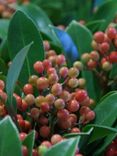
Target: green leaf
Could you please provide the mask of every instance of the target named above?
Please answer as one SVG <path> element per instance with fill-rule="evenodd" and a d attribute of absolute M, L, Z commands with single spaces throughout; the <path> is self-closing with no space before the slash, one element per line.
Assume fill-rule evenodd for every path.
<path fill-rule="evenodd" d="M 82 74 L 82 78 L 83 76 L 86 80 L 86 88 L 90 97 L 96 100 L 98 99 L 100 95 L 99 96 L 100 92 L 100 85 L 96 85 L 99 83 L 96 79 L 96 77 L 91 71 L 83 70 L 81 74 Z"/>
<path fill-rule="evenodd" d="M 0 122 L 0 156 L 22 156 L 21 147 L 21 143 L 18 136 L 18 131 L 15 125 L 9 116 L 6 117 L 2 120 Z"/>
<path fill-rule="evenodd" d="M 0 56 L 3 60 L 4 58 L 4 60 L 7 64 L 10 60 L 8 49 L 8 43 L 6 38 L 3 40 L 2 41 L 0 45 Z"/>
<path fill-rule="evenodd" d="M 6 74 L 7 72 L 7 67 L 3 59 L 1 57 L 0 60 L 0 72 L 3 72 L 1 73 Z"/>
<path fill-rule="evenodd" d="M 108 136 L 108 135 L 117 133 L 117 130 L 114 128 L 110 128 L 112 127 L 104 126 L 95 124 L 92 124 L 85 126 L 85 129 L 89 129 L 93 128 L 93 130 L 91 134 L 91 136 L 88 143 L 89 144 L 93 142 L 103 138 L 103 137 Z"/>
<path fill-rule="evenodd" d="M 90 135 L 93 130 L 93 128 L 92 126 L 89 130 L 88 128 L 88 131 L 77 133 L 69 133 L 64 135 L 65 138 L 69 138 L 79 136 L 85 136 Z"/>
<path fill-rule="evenodd" d="M 74 138 L 68 139 L 67 140 L 60 142 L 62 143 L 59 143 L 53 146 L 49 149 L 48 150 L 45 154 L 44 156 L 74 156 L 76 147 L 77 147 L 78 143 L 80 139 L 80 137 L 76 137 L 78 138 Z"/>
<path fill-rule="evenodd" d="M 17 8 L 21 10 L 30 17 L 35 24 L 38 30 L 45 34 L 48 38 L 49 39 L 52 41 L 54 42 L 52 43 L 59 44 L 59 41 L 54 32 L 50 30 L 52 29 L 49 28 L 49 25 L 52 25 L 52 23 L 48 17 L 43 10 L 39 7 L 33 4 L 27 4 L 29 5 L 24 5 Z"/>
<path fill-rule="evenodd" d="M 94 15 L 93 19 L 95 20 L 99 20 L 104 19 L 107 21 L 104 23 L 102 28 L 105 29 L 112 20 L 113 22 L 113 19 L 115 16 L 117 12 L 117 1 L 115 0 L 109 0 L 102 4 Z"/>
<path fill-rule="evenodd" d="M 94 152 L 94 156 L 98 156 L 101 155 L 102 152 L 106 150 L 105 149 L 109 146 L 108 145 L 112 143 L 112 142 L 115 138 L 116 136 L 117 138 L 117 133 L 112 134 L 114 133 L 111 134 L 109 135 L 104 139 L 104 142 L 101 147 Z"/>
<path fill-rule="evenodd" d="M 90 52 L 91 50 L 91 49 L 92 33 L 84 26 L 75 21 L 72 21 L 68 26 L 66 30 L 69 35 L 70 35 L 76 46 L 80 54 L 81 55 L 86 52 Z"/>
<path fill-rule="evenodd" d="M 111 79 L 115 77 L 116 75 L 117 77 L 117 64 L 114 64 L 109 76 Z"/>
<path fill-rule="evenodd" d="M 29 154 L 28 156 L 32 156 L 32 150 L 34 145 L 35 137 L 35 131 L 31 131 L 33 132 L 30 132 L 23 142 L 23 145 L 27 146 Z"/>
<path fill-rule="evenodd" d="M 105 98 L 98 103 L 96 108 L 94 110 L 96 114 L 96 118 L 94 124 L 97 124 L 107 126 L 112 126 L 115 121 L 117 118 L 117 112 L 116 114 L 117 110 L 117 92 L 115 92 L 107 96 L 105 96 Z"/>
<path fill-rule="evenodd" d="M 30 43 L 30 44 L 26 46 L 17 54 L 13 60 L 11 65 L 10 66 L 9 70 L 8 71 L 6 82 L 6 90 L 8 97 L 8 101 L 7 106 L 9 110 L 12 106 L 13 95 L 12 97 L 14 91 L 16 82 L 19 76 L 21 71 L 26 57 L 28 53 L 30 48 L 31 48 L 32 43 Z"/>
<path fill-rule="evenodd" d="M 0 19 L 0 37 L 1 39 L 5 39 L 7 36 L 8 28 L 9 24 L 9 20 L 4 19 Z"/>
<path fill-rule="evenodd" d="M 25 46 L 33 41 L 34 43 L 32 47 L 30 49 L 28 54 L 21 74 L 21 78 L 19 78 L 21 82 L 26 83 L 30 75 L 34 73 L 33 64 L 38 60 L 43 60 L 45 55 L 44 52 L 42 40 L 38 30 L 37 29 L 35 25 L 29 17 L 21 11 L 17 11 L 12 18 L 10 22 L 10 24 L 8 34 L 8 44 L 10 52 L 10 57 L 12 60 L 19 51 L 21 49 Z"/>
<path fill-rule="evenodd" d="M 104 19 L 100 20 L 97 20 L 91 21 L 86 24 L 86 27 L 93 33 L 94 33 L 99 30 L 102 31 L 103 31 L 102 25 L 103 26 L 105 24 L 106 20 L 102 20 Z"/>

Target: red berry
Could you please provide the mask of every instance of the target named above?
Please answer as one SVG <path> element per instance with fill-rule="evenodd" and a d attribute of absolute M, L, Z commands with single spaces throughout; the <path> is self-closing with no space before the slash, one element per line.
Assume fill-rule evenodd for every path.
<path fill-rule="evenodd" d="M 47 51 L 50 49 L 50 45 L 48 41 L 46 40 L 44 41 L 43 42 L 44 50 Z"/>
<path fill-rule="evenodd" d="M 27 134 L 23 132 L 22 131 L 19 135 L 21 141 L 23 141 L 27 136 Z"/>
<path fill-rule="evenodd" d="M 22 100 L 21 111 L 23 111 L 23 112 L 27 110 L 28 106 L 27 102 L 24 100 Z"/>
<path fill-rule="evenodd" d="M 104 42 L 104 33 L 100 31 L 96 32 L 94 35 L 94 39 L 97 43 L 101 43 Z"/>
<path fill-rule="evenodd" d="M 64 90 L 63 90 L 60 96 L 60 98 L 61 98 L 66 102 L 67 102 L 71 99 L 71 95 L 68 91 Z"/>
<path fill-rule="evenodd" d="M 32 152 L 32 156 L 39 156 L 38 153 L 39 152 L 35 149 L 33 149 Z"/>
<path fill-rule="evenodd" d="M 71 133 L 80 133 L 80 129 L 76 127 L 75 127 L 71 129 Z"/>
<path fill-rule="evenodd" d="M 40 136 L 44 138 L 47 138 L 50 134 L 50 128 L 47 126 L 42 126 L 39 131 L 40 132 Z"/>
<path fill-rule="evenodd" d="M 19 125 L 21 128 L 22 129 L 26 128 L 25 127 L 25 121 L 21 119 L 19 119 L 17 120 Z"/>
<path fill-rule="evenodd" d="M 110 37 L 108 38 L 112 40 L 113 39 L 116 37 L 117 33 L 116 29 L 112 27 L 109 27 L 107 30 L 107 36 Z"/>
<path fill-rule="evenodd" d="M 49 87 L 49 83 L 48 79 L 44 77 L 41 77 L 37 79 L 37 88 L 40 90 L 47 89 Z"/>
<path fill-rule="evenodd" d="M 0 80 L 0 89 L 3 90 L 4 90 L 5 84 L 3 80 Z"/>
<path fill-rule="evenodd" d="M 44 116 L 41 116 L 38 121 L 39 123 L 39 124 L 43 125 L 47 125 L 48 123 L 48 118 Z"/>
<path fill-rule="evenodd" d="M 44 113 L 49 112 L 50 108 L 49 104 L 47 102 L 43 102 L 40 107 L 42 112 Z"/>
<path fill-rule="evenodd" d="M 66 109 L 62 109 L 58 111 L 57 114 L 58 119 L 63 120 L 67 120 L 69 116 L 69 111 Z"/>
<path fill-rule="evenodd" d="M 63 99 L 59 98 L 54 102 L 54 107 L 55 105 L 56 109 L 63 109 L 65 107 L 65 103 Z"/>
<path fill-rule="evenodd" d="M 117 63 L 117 51 L 112 51 L 110 54 L 109 59 L 110 57 L 110 62 L 113 63 Z"/>
<path fill-rule="evenodd" d="M 46 59 L 43 61 L 43 63 L 44 69 L 47 70 L 51 67 L 52 67 L 52 64 L 50 60 Z"/>
<path fill-rule="evenodd" d="M 24 97 L 26 98 L 24 99 L 26 103 L 30 106 L 34 104 L 35 100 L 35 98 L 33 94 L 28 94 Z M 22 99 L 22 101 L 23 101 L 23 100 Z"/>
<path fill-rule="evenodd" d="M 32 94 L 33 92 L 33 88 L 31 84 L 26 84 L 25 86 L 24 84 L 23 91 L 26 95 L 28 94 Z"/>
<path fill-rule="evenodd" d="M 58 134 L 54 134 L 51 138 L 51 141 L 52 145 L 53 145 L 62 141 L 63 139 L 63 137 L 62 136 Z"/>
<path fill-rule="evenodd" d="M 72 78 L 76 78 L 79 74 L 79 70 L 77 68 L 73 67 L 71 68 L 70 68 L 68 72 L 68 76 Z"/>
<path fill-rule="evenodd" d="M 66 78 L 68 75 L 68 68 L 66 67 L 61 67 L 59 71 L 59 73 L 62 78 Z"/>
<path fill-rule="evenodd" d="M 50 67 L 47 71 L 48 76 L 50 74 L 57 74 L 56 69 L 52 67 Z"/>
<path fill-rule="evenodd" d="M 39 109 L 34 107 L 34 108 L 31 109 L 31 116 L 33 119 L 37 119 L 38 118 L 40 113 Z"/>
<path fill-rule="evenodd" d="M 42 74 L 44 70 L 44 67 L 42 62 L 41 61 L 37 61 L 36 63 L 35 61 L 33 68 L 34 66 L 35 71 L 39 73 L 40 74 Z"/>
<path fill-rule="evenodd" d="M 51 142 L 47 141 L 44 141 L 40 144 L 47 147 L 48 148 L 50 148 L 52 146 Z"/>
<path fill-rule="evenodd" d="M 88 95 L 87 96 L 87 91 L 83 90 L 78 90 L 75 95 L 76 100 L 80 102 L 80 103 L 84 101 L 87 97 Z"/>
<path fill-rule="evenodd" d="M 99 50 L 102 55 L 103 55 L 109 51 L 110 47 L 109 43 L 105 42 L 104 41 L 101 45 L 100 43 Z"/>
<path fill-rule="evenodd" d="M 22 152 L 23 156 L 28 156 L 28 148 L 27 147 L 23 145 L 22 148 Z"/>
<path fill-rule="evenodd" d="M 24 119 L 25 125 L 25 131 L 29 131 L 31 128 L 31 123 L 29 121 L 25 120 Z"/>
<path fill-rule="evenodd" d="M 45 98 L 45 100 L 48 104 L 52 105 L 50 104 L 53 104 L 55 100 L 55 96 L 52 94 L 47 94 Z"/>
<path fill-rule="evenodd" d="M 86 117 L 85 115 L 86 120 L 91 121 L 95 118 L 95 112 L 93 111 L 89 111 L 86 115 Z"/>
<path fill-rule="evenodd" d="M 53 85 L 53 84 L 58 82 L 59 79 L 57 74 L 50 74 L 48 78 L 50 86 L 51 85 Z"/>
<path fill-rule="evenodd" d="M 87 62 L 87 67 L 92 70 L 92 69 L 96 68 L 97 64 L 97 62 L 91 59 Z"/>
<path fill-rule="evenodd" d="M 71 112 L 77 112 L 78 111 L 80 106 L 78 101 L 77 100 L 74 100 L 70 101 L 67 105 L 67 109 Z"/>
<path fill-rule="evenodd" d="M 52 86 L 51 90 L 52 94 L 56 96 L 61 94 L 62 92 L 62 88 L 61 84 L 57 83 L 56 83 Z"/>
<path fill-rule="evenodd" d="M 66 62 L 65 56 L 61 54 L 62 55 L 58 55 L 56 58 L 56 64 L 59 65 L 64 65 Z"/>

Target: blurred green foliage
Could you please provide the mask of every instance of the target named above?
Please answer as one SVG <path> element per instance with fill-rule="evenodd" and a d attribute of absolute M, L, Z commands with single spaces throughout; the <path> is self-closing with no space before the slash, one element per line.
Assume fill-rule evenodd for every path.
<path fill-rule="evenodd" d="M 44 9 L 44 10 L 48 15 L 55 25 L 62 23 L 66 25 L 72 20 L 74 19 L 77 20 L 83 20 L 81 19 L 88 21 L 88 20 L 90 17 L 91 16 L 94 3 L 94 0 L 53 0 L 55 1 L 51 0 L 30 0 L 31 2 L 36 4 L 40 6 L 40 7 Z"/>

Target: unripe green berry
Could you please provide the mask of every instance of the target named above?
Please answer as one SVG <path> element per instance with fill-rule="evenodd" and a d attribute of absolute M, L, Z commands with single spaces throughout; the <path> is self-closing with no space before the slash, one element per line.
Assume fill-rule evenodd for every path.
<path fill-rule="evenodd" d="M 112 68 L 112 64 L 110 62 L 106 61 L 102 64 L 102 69 L 105 71 L 110 71 Z"/>
<path fill-rule="evenodd" d="M 78 79 L 74 78 L 70 78 L 72 79 L 69 79 L 68 84 L 68 86 L 72 88 L 76 88 L 79 84 Z"/>
<path fill-rule="evenodd" d="M 84 53 L 81 57 L 81 61 L 85 64 L 86 63 L 90 60 L 90 54 L 88 53 Z"/>
<path fill-rule="evenodd" d="M 68 76 L 72 78 L 76 78 L 79 74 L 79 70 L 77 68 L 73 67 L 71 68 L 70 68 L 68 72 Z"/>
<path fill-rule="evenodd" d="M 74 61 L 73 67 L 77 68 L 79 70 L 83 70 L 83 66 L 82 62 L 78 61 L 76 61 L 75 63 Z"/>

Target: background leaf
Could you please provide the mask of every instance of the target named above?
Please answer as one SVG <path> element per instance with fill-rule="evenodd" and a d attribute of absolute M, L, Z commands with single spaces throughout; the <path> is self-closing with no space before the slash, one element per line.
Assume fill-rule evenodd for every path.
<path fill-rule="evenodd" d="M 103 25 L 105 24 L 106 20 L 102 19 L 103 20 L 96 20 L 88 22 L 86 25 L 87 28 L 90 29 L 91 32 L 94 33 L 99 30 L 102 31 L 103 31 Z"/>
<path fill-rule="evenodd" d="M 0 156 L 10 156 L 8 155 L 17 156 L 15 155 L 19 156 L 22 156 L 21 147 L 21 143 L 18 136 L 18 131 L 15 125 L 9 116 L 6 117 L 2 120 L 0 122 Z"/>
<path fill-rule="evenodd" d="M 10 24 L 8 34 L 8 44 L 10 52 L 10 58 L 13 59 L 14 57 L 19 51 L 21 49 L 25 46 L 33 41 L 34 43 L 32 47 L 31 47 L 26 59 L 25 64 L 24 64 L 22 72 L 19 79 L 20 79 L 20 82 L 26 83 L 29 77 L 33 72 L 34 74 L 33 64 L 38 60 L 43 60 L 45 56 L 43 46 L 42 40 L 40 35 L 36 27 L 30 18 L 22 12 L 21 11 L 17 11 L 12 18 L 10 22 Z"/>
<path fill-rule="evenodd" d="M 117 12 L 117 1 L 115 0 L 106 0 L 108 1 L 104 1 L 106 2 L 102 4 L 94 15 L 93 18 L 93 20 L 99 20 L 104 19 L 107 21 L 103 24 L 103 28 L 104 30 L 113 19 L 115 16 Z"/>

